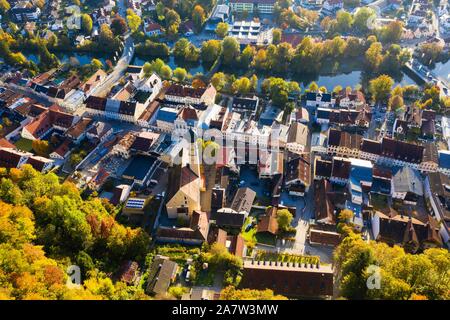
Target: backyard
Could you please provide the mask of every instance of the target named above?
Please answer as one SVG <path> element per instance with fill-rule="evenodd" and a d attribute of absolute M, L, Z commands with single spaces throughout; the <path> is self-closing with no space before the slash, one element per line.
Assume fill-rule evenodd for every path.
<path fill-rule="evenodd" d="M 258 218 L 254 216 L 247 216 L 246 220 L 242 229 L 241 234 L 246 243 L 248 248 L 254 248 L 255 244 L 260 244 L 274 246 L 276 245 L 276 237 L 266 233 L 257 233 L 257 227 L 256 223 Z M 248 226 L 253 223 L 252 227 Z"/>

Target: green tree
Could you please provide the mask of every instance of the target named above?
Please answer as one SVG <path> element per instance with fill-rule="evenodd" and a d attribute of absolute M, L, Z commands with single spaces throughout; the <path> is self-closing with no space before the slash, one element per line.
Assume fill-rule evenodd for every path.
<path fill-rule="evenodd" d="M 139 30 L 139 28 L 141 24 L 141 19 L 132 9 L 128 9 L 127 12 L 127 20 L 128 26 L 133 34 L 134 33 Z"/>
<path fill-rule="evenodd" d="M 380 76 L 374 79 L 370 80 L 369 86 L 369 90 L 372 96 L 372 99 L 376 102 L 386 102 L 392 89 L 392 87 L 394 83 L 394 81 L 390 76 L 386 75 L 380 75 Z"/>
<path fill-rule="evenodd" d="M 220 41 L 216 40 L 209 40 L 202 43 L 201 54 L 202 61 L 207 62 L 213 62 L 217 60 L 221 53 L 221 45 Z"/>
<path fill-rule="evenodd" d="M 174 44 L 173 51 L 173 55 L 178 58 L 184 59 L 186 55 L 187 50 L 190 44 L 189 40 L 188 40 L 185 38 L 181 38 Z"/>
<path fill-rule="evenodd" d="M 375 12 L 372 8 L 366 7 L 361 7 L 360 9 L 359 7 L 353 18 L 353 26 L 360 32 L 364 34 L 365 34 L 370 31 L 371 25 L 370 21 L 376 17 L 376 13 Z"/>
<path fill-rule="evenodd" d="M 32 147 L 36 154 L 40 155 L 41 156 L 48 156 L 48 155 L 50 148 L 49 144 L 47 140 L 33 140 L 32 145 Z"/>
<path fill-rule="evenodd" d="M 196 5 L 193 10 L 192 17 L 192 22 L 193 20 L 195 30 L 198 32 L 200 31 L 206 18 L 206 16 L 205 11 L 201 5 Z"/>
<path fill-rule="evenodd" d="M 117 36 L 124 35 L 128 29 L 127 24 L 124 18 L 123 19 L 120 15 L 116 15 L 112 20 L 111 23 L 110 28 L 111 26 L 111 30 L 115 36 Z"/>
<path fill-rule="evenodd" d="M 178 67 L 173 71 L 173 75 L 177 80 L 179 82 L 183 82 L 185 79 L 187 75 L 187 73 L 186 69 Z"/>
<path fill-rule="evenodd" d="M 233 82 L 232 87 L 233 91 L 236 93 L 242 94 L 246 94 L 251 91 L 252 85 L 250 79 L 249 79 L 246 77 L 241 77 Z"/>
<path fill-rule="evenodd" d="M 167 65 L 165 65 L 161 67 L 160 72 L 160 76 L 164 79 L 170 79 L 172 76 L 172 72 L 171 68 Z"/>
<path fill-rule="evenodd" d="M 389 99 L 388 106 L 390 110 L 394 110 L 394 111 L 398 109 L 403 108 L 404 104 L 404 102 L 402 96 L 398 95 L 392 95 Z"/>
<path fill-rule="evenodd" d="M 398 43 L 400 40 L 402 35 L 403 29 L 403 23 L 400 21 L 395 20 L 391 22 L 383 28 L 382 27 L 381 34 L 381 38 L 383 42 L 388 43 Z"/>
<path fill-rule="evenodd" d="M 281 41 L 282 32 L 281 29 L 277 28 L 274 28 L 272 32 L 272 43 L 275 44 L 275 45 L 280 43 Z"/>
<path fill-rule="evenodd" d="M 311 82 L 308 88 L 310 92 L 317 92 L 319 91 L 319 87 L 315 81 Z"/>
<path fill-rule="evenodd" d="M 165 13 L 165 18 L 166 28 L 170 28 L 170 26 L 175 25 L 177 26 L 177 30 L 178 30 L 178 26 L 181 22 L 181 19 L 179 15 L 176 11 L 172 9 L 168 9 Z"/>
<path fill-rule="evenodd" d="M 96 71 L 103 68 L 103 63 L 99 60 L 95 58 L 94 57 L 91 61 L 91 63 L 92 69 Z"/>
<path fill-rule="evenodd" d="M 217 72 L 212 76 L 211 81 L 212 85 L 216 88 L 217 91 L 222 91 L 224 88 L 226 84 L 227 79 L 225 74 L 222 72 Z"/>
<path fill-rule="evenodd" d="M 383 60 L 382 49 L 382 44 L 379 42 L 373 42 L 367 50 L 365 54 L 365 56 L 366 64 L 370 71 L 375 72 L 377 72 Z"/>
<path fill-rule="evenodd" d="M 215 31 L 217 35 L 221 38 L 225 38 L 228 34 L 229 26 L 228 24 L 224 22 L 219 22 L 217 26 Z"/>
<path fill-rule="evenodd" d="M 293 218 L 292 214 L 286 209 L 282 209 L 277 211 L 277 217 L 276 217 L 278 225 L 280 230 L 284 231 L 288 231 L 291 226 L 291 221 L 292 223 Z"/>
<path fill-rule="evenodd" d="M 1 13 L 5 13 L 11 8 L 10 3 L 6 0 L 0 0 L 0 11 Z"/>
<path fill-rule="evenodd" d="M 87 14 L 82 14 L 81 17 L 81 30 L 86 34 L 91 34 L 93 27 L 93 22 L 91 17 Z"/>
<path fill-rule="evenodd" d="M 225 65 L 230 65 L 228 66 L 235 64 L 240 54 L 240 49 L 238 41 L 233 37 L 225 37 L 223 41 L 222 42 L 222 49 L 223 61 Z"/>
<path fill-rule="evenodd" d="M 251 65 L 253 58 L 255 54 L 255 50 L 252 46 L 248 45 L 247 45 L 242 52 L 239 58 L 240 62 L 240 64 L 243 68 L 247 68 Z"/>
<path fill-rule="evenodd" d="M 353 19 L 352 15 L 348 12 L 344 10 L 341 10 L 337 12 L 336 17 L 337 22 L 336 27 L 338 32 L 343 33 L 347 33 L 351 28 L 353 23 Z"/>

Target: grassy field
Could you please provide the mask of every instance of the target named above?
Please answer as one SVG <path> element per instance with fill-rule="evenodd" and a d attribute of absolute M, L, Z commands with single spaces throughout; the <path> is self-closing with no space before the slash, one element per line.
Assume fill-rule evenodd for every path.
<path fill-rule="evenodd" d="M 247 247 L 254 247 L 257 243 L 269 245 L 273 246 L 276 245 L 276 238 L 273 236 L 268 234 L 262 233 L 257 234 L 257 227 L 255 226 L 249 230 L 247 231 L 245 230 L 248 224 L 252 222 L 252 221 L 256 221 L 256 217 L 248 216 L 250 217 L 247 217 L 245 222 L 241 231 L 241 234 L 246 243 Z"/>
<path fill-rule="evenodd" d="M 21 150 L 29 152 L 32 151 L 32 140 L 24 139 L 26 138 L 20 138 L 15 144 L 16 147 Z"/>

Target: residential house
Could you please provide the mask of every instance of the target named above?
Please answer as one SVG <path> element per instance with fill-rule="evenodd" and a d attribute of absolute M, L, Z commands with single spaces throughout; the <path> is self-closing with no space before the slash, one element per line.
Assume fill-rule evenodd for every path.
<path fill-rule="evenodd" d="M 335 207 L 330 196 L 332 192 L 331 183 L 327 180 L 323 179 L 314 181 L 314 204 L 315 220 L 317 224 L 335 225 L 337 221 L 335 211 Z"/>
<path fill-rule="evenodd" d="M 188 86 L 184 86 L 179 84 L 173 83 L 167 89 L 164 96 L 165 100 L 171 102 L 180 104 L 201 105 L 201 104 L 210 105 L 214 104 L 215 98 L 217 92 L 213 85 L 209 85 L 205 88 L 195 88 Z"/>
<path fill-rule="evenodd" d="M 309 144 L 309 131 L 307 126 L 301 123 L 295 122 L 290 125 L 287 138 L 286 145 L 286 149 L 294 153 L 300 154 L 304 152 L 306 148 Z"/>
<path fill-rule="evenodd" d="M 258 108 L 259 103 L 259 99 L 256 95 L 252 97 L 233 97 L 231 101 L 231 108 L 232 112 L 236 112 L 244 114 L 249 117 L 249 116 L 253 116 L 255 115 Z"/>
<path fill-rule="evenodd" d="M 351 162 L 349 159 L 337 157 L 334 157 L 332 163 L 332 169 L 330 179 L 331 182 L 340 185 L 347 185 L 347 184 L 349 180 L 351 169 Z"/>
<path fill-rule="evenodd" d="M 345 131 L 338 130 L 330 128 L 328 136 L 328 153 L 339 156 L 344 156 L 353 157 L 357 158 L 359 156 L 361 141 L 362 143 L 362 136 L 358 134 L 351 134 Z"/>
<path fill-rule="evenodd" d="M 144 32 L 146 36 L 150 37 L 159 36 L 163 34 L 162 28 L 160 24 L 156 23 L 148 23 L 144 25 Z"/>
<path fill-rule="evenodd" d="M 97 121 L 91 127 L 86 133 L 86 137 L 92 141 L 103 142 L 113 133 L 113 129 L 111 125 L 108 123 Z"/>
<path fill-rule="evenodd" d="M 29 1 L 19 1 L 10 9 L 9 14 L 18 22 L 31 21 L 35 21 L 40 17 L 41 13 L 41 11 L 39 7 L 30 3 Z"/>
<path fill-rule="evenodd" d="M 81 89 L 87 97 L 88 96 L 94 91 L 94 89 L 99 85 L 105 80 L 107 76 L 106 72 L 101 69 L 99 69 L 85 82 L 82 84 Z"/>
<path fill-rule="evenodd" d="M 247 214 L 244 212 L 239 212 L 233 209 L 229 208 L 222 208 L 217 210 L 215 215 L 212 218 L 212 223 L 213 221 L 217 227 L 228 229 L 226 230 L 234 229 L 241 230 L 244 224 Z"/>
<path fill-rule="evenodd" d="M 307 92 L 306 95 L 306 106 L 314 108 L 326 108 L 331 107 L 332 103 L 333 105 L 332 99 L 332 95 L 328 93 L 314 92 Z"/>
<path fill-rule="evenodd" d="M 124 203 L 127 199 L 131 191 L 131 185 L 122 184 L 115 187 L 114 188 L 112 192 L 113 194 L 112 198 L 110 199 L 110 203 L 116 206 L 117 205 Z"/>
<path fill-rule="evenodd" d="M 306 157 L 293 154 L 287 157 L 289 158 L 286 164 L 285 175 L 285 186 L 288 187 L 290 195 L 299 196 L 303 196 L 308 189 L 311 182 L 311 167 L 309 161 Z"/>
<path fill-rule="evenodd" d="M 180 217 L 188 219 L 195 210 L 200 210 L 200 178 L 198 172 L 194 171 L 190 164 L 184 165 L 176 165 L 169 172 L 169 181 L 171 181 L 167 193 L 167 199 L 166 206 L 169 218 L 175 218 Z"/>
<path fill-rule="evenodd" d="M 266 213 L 263 215 L 259 217 L 259 220 L 257 225 L 257 229 L 256 233 L 266 233 L 270 235 L 275 236 L 278 234 L 279 228 L 277 219 L 277 215 L 278 207 L 273 206 L 266 208 Z"/>
<path fill-rule="evenodd" d="M 419 172 L 409 167 L 402 167 L 395 172 L 393 176 L 391 190 L 391 195 L 394 199 L 398 199 L 402 200 L 407 204 L 416 205 L 418 199 L 424 195 L 423 188 L 422 178 Z"/>
<path fill-rule="evenodd" d="M 75 144 L 79 144 L 81 141 L 85 139 L 87 132 L 90 128 L 93 122 L 93 120 L 89 118 L 82 118 L 65 132 L 64 135 L 72 140 Z"/>
<path fill-rule="evenodd" d="M 315 161 L 314 168 L 314 180 L 329 179 L 331 176 L 333 164 L 332 161 L 324 160 L 319 157 L 316 157 L 314 161 Z"/>
<path fill-rule="evenodd" d="M 239 213 L 245 213 L 246 216 L 250 213 L 253 203 L 256 197 L 256 192 L 251 189 L 247 187 L 245 188 L 239 188 L 236 193 L 232 201 L 230 208 L 235 211 Z"/>
<path fill-rule="evenodd" d="M 258 165 L 257 169 L 258 169 L 259 178 L 261 179 L 270 178 L 278 174 L 283 174 L 284 168 L 284 156 L 283 152 L 279 151 L 266 151 L 260 150 L 259 154 Z"/>
<path fill-rule="evenodd" d="M 335 104 L 341 108 L 352 109 L 358 109 L 362 108 L 366 104 L 366 100 L 364 94 L 359 90 L 354 90 L 350 91 L 346 89 L 342 89 L 335 97 Z"/>
<path fill-rule="evenodd" d="M 169 288 L 171 284 L 175 281 L 177 273 L 178 267 L 177 263 L 173 262 L 167 257 L 160 255 L 156 255 L 153 260 L 147 282 L 146 292 L 150 294 L 165 294 Z"/>
<path fill-rule="evenodd" d="M 206 212 L 194 211 L 191 216 L 188 227 L 174 228 L 168 227 L 164 227 L 160 226 L 156 233 L 156 241 L 163 243 L 175 243 L 187 245 L 200 245 L 207 240 L 209 229 L 209 221 Z"/>
<path fill-rule="evenodd" d="M 385 242 L 391 245 L 398 245 L 403 247 L 408 252 L 413 253 L 433 247 L 442 247 L 442 239 L 439 233 L 439 227 L 434 219 L 430 219 L 425 223 L 413 217 L 397 214 L 387 215 L 378 211 L 376 211 L 371 220 L 372 230 L 375 240 Z"/>
<path fill-rule="evenodd" d="M 45 111 L 40 114 L 32 121 L 23 127 L 21 132 L 21 136 L 26 139 L 33 140 L 41 139 L 52 131 L 56 130 L 64 132 L 73 126 L 80 118 L 71 114 L 63 112 L 56 106 L 52 106 Z"/>
<path fill-rule="evenodd" d="M 440 172 L 431 172 L 426 175 L 424 186 L 426 202 L 431 213 L 440 225 L 440 234 L 445 244 L 450 245 L 450 178 L 446 175 Z"/>

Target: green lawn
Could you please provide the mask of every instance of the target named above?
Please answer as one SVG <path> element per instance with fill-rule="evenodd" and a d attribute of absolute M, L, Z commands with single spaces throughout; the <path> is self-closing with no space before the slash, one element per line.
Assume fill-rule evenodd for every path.
<path fill-rule="evenodd" d="M 257 241 L 256 238 L 256 234 L 257 228 L 255 227 L 251 228 L 250 230 L 246 232 L 245 230 L 247 225 L 253 221 L 254 217 L 250 216 L 249 215 L 246 219 L 241 231 L 241 234 L 247 246 L 253 246 L 255 245 Z"/>
<path fill-rule="evenodd" d="M 29 140 L 24 138 L 20 138 L 15 144 L 16 147 L 21 150 L 29 152 L 32 151 L 32 140 Z"/>
<path fill-rule="evenodd" d="M 270 234 L 264 233 L 258 233 L 260 234 L 256 234 L 256 237 L 257 243 L 269 245 L 274 246 L 276 245 L 276 237 Z"/>
<path fill-rule="evenodd" d="M 261 233 L 257 234 L 257 227 L 255 226 L 249 230 L 245 231 L 246 228 L 249 223 L 256 220 L 257 219 L 256 217 L 248 216 L 246 219 L 241 231 L 241 234 L 246 243 L 247 246 L 252 247 L 257 243 L 269 245 L 273 246 L 276 245 L 276 237 L 272 235 L 264 233 Z"/>
<path fill-rule="evenodd" d="M 384 209 L 388 207 L 388 199 L 387 197 L 382 195 L 377 195 L 375 194 L 371 196 L 371 203 L 374 209 L 376 210 L 380 210 Z"/>
<path fill-rule="evenodd" d="M 197 279 L 196 277 L 195 284 L 198 286 L 213 286 L 216 272 L 216 269 L 211 267 L 207 268 L 209 269 L 198 271 Z"/>

